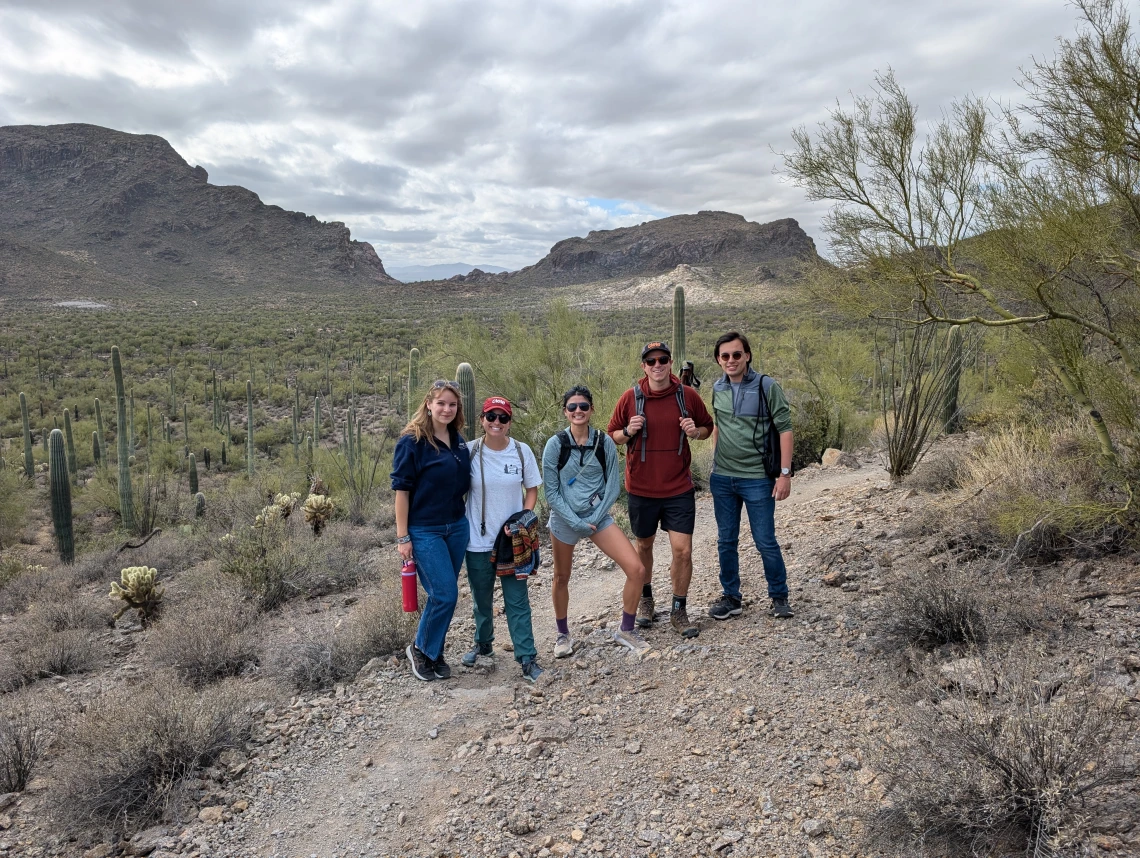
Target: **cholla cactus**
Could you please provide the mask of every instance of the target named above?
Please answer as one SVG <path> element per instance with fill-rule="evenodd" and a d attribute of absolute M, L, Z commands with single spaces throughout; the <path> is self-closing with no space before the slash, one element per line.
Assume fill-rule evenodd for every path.
<path fill-rule="evenodd" d="M 280 513 L 282 518 L 288 518 L 295 508 L 301 496 L 297 491 L 289 494 L 277 494 L 274 499 L 274 505 L 280 508 Z"/>
<path fill-rule="evenodd" d="M 265 506 L 257 516 L 252 527 L 257 528 L 262 528 L 273 524 L 279 521 L 283 518 L 281 507 L 275 503 Z"/>
<path fill-rule="evenodd" d="M 157 572 L 155 568 L 137 566 L 122 569 L 120 582 L 111 582 L 110 597 L 122 599 L 126 604 L 113 616 L 112 623 L 116 622 L 129 609 L 135 609 L 138 613 L 141 623 L 145 626 L 148 619 L 156 613 L 161 603 L 164 590 L 156 584 Z"/>
<path fill-rule="evenodd" d="M 319 536 L 324 525 L 334 512 L 335 505 L 331 498 L 322 494 L 310 494 L 303 506 L 305 522 L 311 525 L 315 536 Z"/>

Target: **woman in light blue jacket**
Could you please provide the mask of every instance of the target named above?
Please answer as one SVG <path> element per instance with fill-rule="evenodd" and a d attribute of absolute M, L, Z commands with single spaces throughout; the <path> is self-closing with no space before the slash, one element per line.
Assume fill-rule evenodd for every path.
<path fill-rule="evenodd" d="M 650 648 L 634 628 L 634 620 L 644 581 L 645 569 L 629 539 L 614 522 L 609 510 L 620 494 L 621 476 L 616 445 L 606 433 L 590 426 L 593 403 L 592 395 L 586 386 L 575 386 L 563 395 L 563 407 L 569 426 L 548 440 L 543 453 L 543 478 L 545 497 L 551 509 L 549 528 L 552 537 L 553 575 L 552 595 L 558 634 L 554 652 L 556 658 L 569 657 L 575 648 L 568 626 L 569 585 L 574 547 L 580 539 L 588 538 L 619 566 L 627 577 L 622 596 L 623 608 L 621 627 L 614 634 L 614 641 L 641 655 Z"/>

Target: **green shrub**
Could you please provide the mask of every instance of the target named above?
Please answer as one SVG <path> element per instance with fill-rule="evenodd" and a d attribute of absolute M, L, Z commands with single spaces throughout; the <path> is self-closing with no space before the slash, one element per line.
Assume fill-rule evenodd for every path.
<path fill-rule="evenodd" d="M 9 548 L 18 541 L 27 519 L 27 511 L 32 502 L 31 493 L 31 484 L 17 468 L 0 463 L 0 551 Z"/>

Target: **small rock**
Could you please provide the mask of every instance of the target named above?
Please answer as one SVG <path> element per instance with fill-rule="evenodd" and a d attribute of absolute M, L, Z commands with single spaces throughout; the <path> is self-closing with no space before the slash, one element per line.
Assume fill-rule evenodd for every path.
<path fill-rule="evenodd" d="M 821 774 L 817 773 L 809 773 L 805 779 L 808 784 L 818 787 L 824 787 L 827 783 Z"/>
<path fill-rule="evenodd" d="M 585 837 L 585 833 L 579 829 L 573 829 L 571 833 L 571 840 L 577 843 L 582 841 Z"/>
<path fill-rule="evenodd" d="M 626 744 L 623 750 L 628 754 L 633 755 L 639 754 L 641 752 L 642 746 L 640 741 L 633 741 L 627 744 Z"/>
<path fill-rule="evenodd" d="M 736 843 L 744 837 L 744 832 L 733 830 L 724 830 L 717 841 L 713 844 L 713 851 L 716 852 L 726 848 L 730 845 Z"/>
<path fill-rule="evenodd" d="M 108 843 L 101 843 L 87 850 L 83 854 L 83 858 L 108 858 L 113 854 L 114 850 L 113 846 Z"/>
<path fill-rule="evenodd" d="M 541 757 L 545 748 L 544 742 L 533 742 L 527 746 L 524 755 L 527 760 L 535 760 Z"/>
<path fill-rule="evenodd" d="M 249 808 L 249 802 L 245 800 L 241 800 L 234 802 L 231 806 L 231 810 L 238 813 L 243 813 Z"/>
<path fill-rule="evenodd" d="M 223 819 L 223 815 L 225 808 L 222 806 L 210 806 L 201 809 L 198 814 L 199 821 L 208 824 L 215 824 L 220 823 Z"/>
<path fill-rule="evenodd" d="M 837 570 L 826 574 L 821 579 L 822 583 L 831 587 L 837 587 L 848 581 L 848 577 L 845 571 L 841 570 Z"/>
<path fill-rule="evenodd" d="M 407 817 L 406 812 L 402 811 L 397 815 L 397 824 L 402 825 L 406 824 Z"/>
<path fill-rule="evenodd" d="M 516 835 L 523 835 L 531 833 L 535 827 L 534 821 L 529 814 L 517 811 L 508 816 L 507 828 L 510 832 Z"/>
<path fill-rule="evenodd" d="M 829 829 L 827 820 L 821 819 L 809 819 L 802 824 L 801 829 L 808 837 L 818 837 L 827 833 Z"/>
<path fill-rule="evenodd" d="M 980 659 L 969 657 L 955 660 L 939 667 L 939 683 L 945 688 L 958 688 L 967 693 L 981 695 L 991 695 L 996 693 L 997 689 L 996 679 L 991 672 L 987 670 Z"/>
<path fill-rule="evenodd" d="M 439 733 L 437 728 L 433 728 L 428 731 L 427 735 L 430 739 L 434 739 L 438 738 Z"/>
<path fill-rule="evenodd" d="M 362 762 L 362 766 L 367 768 L 368 767 L 372 767 L 374 764 L 374 760 L 372 756 L 367 756 Z"/>

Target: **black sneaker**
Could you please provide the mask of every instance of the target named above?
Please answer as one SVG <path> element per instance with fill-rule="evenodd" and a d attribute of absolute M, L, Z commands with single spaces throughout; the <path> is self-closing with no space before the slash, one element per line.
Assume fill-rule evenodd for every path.
<path fill-rule="evenodd" d="M 532 683 L 536 682 L 539 677 L 543 675 L 545 671 L 541 668 L 533 657 L 528 658 L 524 658 L 521 663 L 522 675 L 525 680 Z"/>
<path fill-rule="evenodd" d="M 432 670 L 436 679 L 444 680 L 451 678 L 452 672 L 450 667 L 445 660 L 442 652 L 440 657 L 432 663 Z"/>
<path fill-rule="evenodd" d="M 742 612 L 742 604 L 741 599 L 725 595 L 723 595 L 709 607 L 708 612 L 709 616 L 716 620 L 726 620 L 733 616 L 739 616 Z"/>
<path fill-rule="evenodd" d="M 490 656 L 493 651 L 492 644 L 476 642 L 471 649 L 462 656 L 461 661 L 464 666 L 469 667 L 474 667 L 479 656 Z"/>
<path fill-rule="evenodd" d="M 423 681 L 433 681 L 436 677 L 433 668 L 432 662 L 413 643 L 407 646 L 406 652 L 412 672 L 419 679 Z"/>
<path fill-rule="evenodd" d="M 794 614 L 789 604 L 788 600 L 785 596 L 784 598 L 777 598 L 772 600 L 772 606 L 769 614 L 774 618 L 785 619 L 793 618 Z"/>

